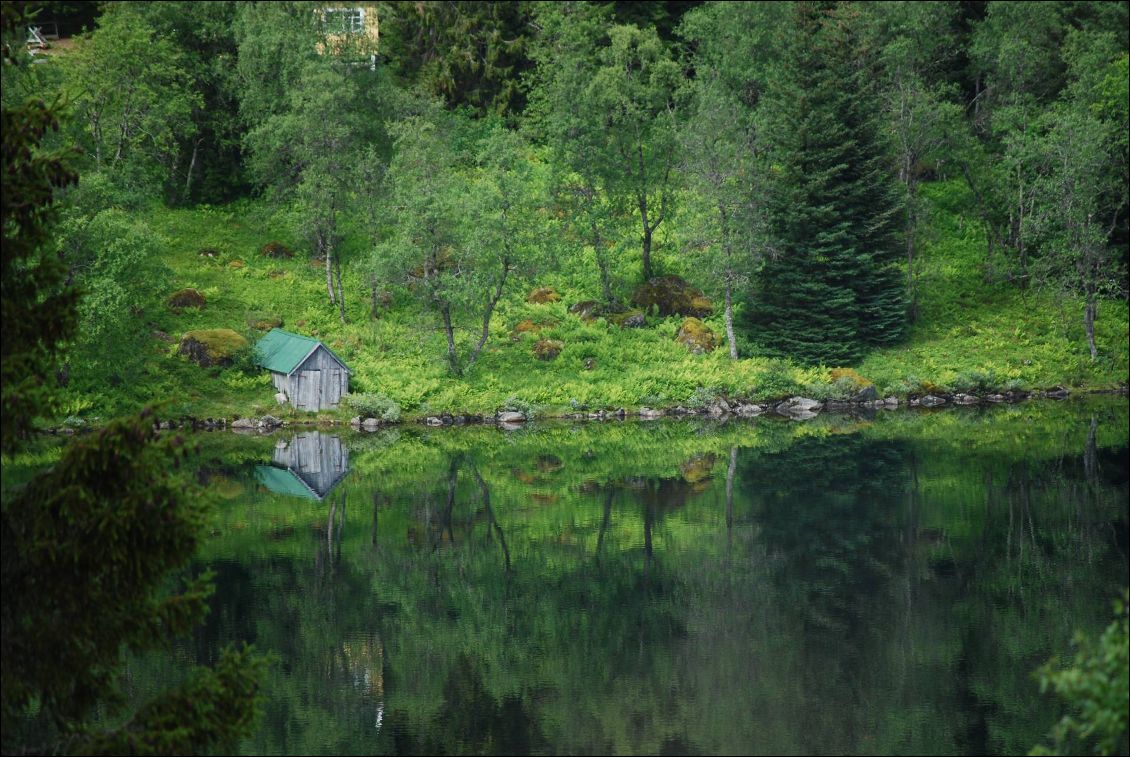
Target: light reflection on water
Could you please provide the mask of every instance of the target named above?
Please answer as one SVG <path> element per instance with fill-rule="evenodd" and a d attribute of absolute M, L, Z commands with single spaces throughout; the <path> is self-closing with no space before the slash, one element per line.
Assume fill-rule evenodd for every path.
<path fill-rule="evenodd" d="M 1053 700 L 1040 696 L 1030 672 L 1054 653 L 1065 653 L 1075 629 L 1094 633 L 1108 622 L 1109 604 L 1127 582 L 1127 410 L 1121 402 L 941 414 L 712 425 L 686 423 L 544 426 L 510 435 L 491 429 L 420 431 L 341 439 L 322 434 L 230 442 L 204 453 L 200 473 L 219 503 L 219 524 L 196 562 L 217 572 L 213 611 L 191 645 L 197 661 L 208 662 L 228 641 L 245 640 L 276 654 L 262 727 L 243 747 L 247 753 L 1019 753 L 1039 743 L 1058 714 Z"/>

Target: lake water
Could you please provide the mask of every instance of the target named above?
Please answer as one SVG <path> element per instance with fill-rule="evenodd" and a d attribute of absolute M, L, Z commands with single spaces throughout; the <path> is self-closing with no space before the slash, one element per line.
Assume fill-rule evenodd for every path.
<path fill-rule="evenodd" d="M 372 435 L 287 433 L 264 437 L 206 434 L 198 474 L 218 507 L 193 571 L 214 570 L 216 590 L 207 624 L 170 656 L 132 659 L 130 685 L 138 695 L 174 680 L 188 662 L 212 662 L 226 643 L 243 640 L 275 655 L 260 730 L 242 746 L 245 753 L 504 754 L 697 754 L 1016 754 L 1041 742 L 1060 712 L 1053 697 L 1040 694 L 1032 672 L 1054 654 L 1069 656 L 1075 631 L 1096 635 L 1111 619 L 1111 603 L 1128 583 L 1128 403 L 1114 399 L 933 412 L 890 411 L 873 417 L 825 416 L 804 423 L 771 418 L 721 424 L 702 421 L 539 424 L 524 430 L 406 428 Z"/>

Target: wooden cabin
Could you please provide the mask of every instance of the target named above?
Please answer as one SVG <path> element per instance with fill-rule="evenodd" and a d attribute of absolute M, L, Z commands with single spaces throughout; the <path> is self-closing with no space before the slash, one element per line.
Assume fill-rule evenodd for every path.
<path fill-rule="evenodd" d="M 286 397 L 279 402 L 288 402 L 296 408 L 312 412 L 337 408 L 343 395 L 348 394 L 351 369 L 321 341 L 275 328 L 256 344 L 256 363 L 271 372 L 273 386 Z"/>
<path fill-rule="evenodd" d="M 379 43 L 378 3 L 374 2 L 359 2 L 348 5 L 332 5 L 318 8 L 314 11 L 324 36 L 315 46 L 319 56 L 329 52 L 335 55 L 368 60 L 374 65 Z"/>
<path fill-rule="evenodd" d="M 272 492 L 306 499 L 321 500 L 348 474 L 348 450 L 338 437 L 314 431 L 296 435 L 288 442 L 280 440 L 275 450 L 271 465 L 261 465 L 256 468 L 256 479 Z"/>

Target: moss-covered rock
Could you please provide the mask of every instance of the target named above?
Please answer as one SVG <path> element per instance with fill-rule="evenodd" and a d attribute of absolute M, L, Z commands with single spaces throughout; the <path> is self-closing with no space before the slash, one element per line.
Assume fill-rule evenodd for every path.
<path fill-rule="evenodd" d="M 541 287 L 533 290 L 527 297 L 527 302 L 533 304 L 555 303 L 561 300 L 561 296 L 551 287 Z"/>
<path fill-rule="evenodd" d="M 540 360 L 546 361 L 555 359 L 560 354 L 564 347 L 564 343 L 558 340 L 546 339 L 541 339 L 536 342 L 533 347 L 534 355 Z"/>
<path fill-rule="evenodd" d="M 543 328 L 541 324 L 535 323 L 533 320 L 527 319 L 521 321 L 515 325 L 511 333 L 511 339 L 518 342 L 525 334 L 537 334 Z"/>
<path fill-rule="evenodd" d="M 662 316 L 680 315 L 701 318 L 713 313 L 713 306 L 710 300 L 699 290 L 680 277 L 671 275 L 653 278 L 638 287 L 632 296 L 631 303 L 638 308 L 645 310 L 655 309 Z"/>
<path fill-rule="evenodd" d="M 230 364 L 234 355 L 249 344 L 246 338 L 232 329 L 201 329 L 187 332 L 182 336 L 178 352 L 202 367 Z"/>
<path fill-rule="evenodd" d="M 713 351 L 718 345 L 716 336 L 710 328 L 698 318 L 690 317 L 685 319 L 676 336 L 676 341 L 684 345 L 693 354 L 700 354 Z"/>
<path fill-rule="evenodd" d="M 168 303 L 169 307 L 175 310 L 179 310 L 188 308 L 199 309 L 203 308 L 206 303 L 206 299 L 202 293 L 195 289 L 191 288 L 186 288 L 173 293 L 168 299 Z"/>
<path fill-rule="evenodd" d="M 569 308 L 569 312 L 577 315 L 583 321 L 587 323 L 595 321 L 597 317 L 601 314 L 601 306 L 599 302 L 595 300 L 585 300 L 574 304 Z"/>
<path fill-rule="evenodd" d="M 646 326 L 646 318 L 643 312 L 636 310 L 630 310 L 620 313 L 609 314 L 607 318 L 609 322 L 623 329 L 628 328 L 641 328 Z"/>
<path fill-rule="evenodd" d="M 294 257 L 294 252 L 290 248 L 278 241 L 270 241 L 261 247 L 260 252 L 263 256 L 278 259 L 288 259 Z"/>
<path fill-rule="evenodd" d="M 283 327 L 284 322 L 282 317 L 274 314 L 252 314 L 247 318 L 247 323 L 250 328 L 262 331 L 267 331 L 273 328 Z"/>

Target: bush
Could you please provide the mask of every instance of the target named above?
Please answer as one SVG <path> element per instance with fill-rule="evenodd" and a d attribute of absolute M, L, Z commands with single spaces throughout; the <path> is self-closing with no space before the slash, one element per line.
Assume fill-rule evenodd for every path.
<path fill-rule="evenodd" d="M 257 364 L 257 354 L 254 345 L 249 342 L 236 348 L 229 356 L 230 363 L 230 367 L 246 375 L 267 375 L 263 368 Z"/>
<path fill-rule="evenodd" d="M 1077 635 L 1075 643 L 1078 649 L 1073 666 L 1058 670 L 1054 659 L 1036 671 L 1042 693 L 1052 687 L 1071 709 L 1051 730 L 1052 748 L 1038 746 L 1032 750 L 1032 754 L 1082 754 L 1088 752 L 1104 755 L 1127 753 L 1130 703 L 1128 652 L 1130 641 L 1130 626 L 1128 612 L 1130 593 L 1124 591 L 1123 596 L 1115 605 L 1115 619 L 1095 643 Z"/>
<path fill-rule="evenodd" d="M 841 375 L 830 383 L 824 382 L 815 382 L 804 387 L 803 394 L 809 398 L 821 401 L 847 401 L 853 399 L 861 388 L 853 377 Z"/>
<path fill-rule="evenodd" d="M 995 392 L 1000 388 L 1000 383 L 992 370 L 983 371 L 977 370 L 959 372 L 950 384 L 955 392 L 971 394 L 977 394 Z"/>
<path fill-rule="evenodd" d="M 536 416 L 540 410 L 538 406 L 528 401 L 512 395 L 507 398 L 501 410 L 509 412 L 517 412 L 522 414 L 527 418 L 532 418 Z"/>
<path fill-rule="evenodd" d="M 687 401 L 686 406 L 693 409 L 704 409 L 714 404 L 723 394 L 721 389 L 713 387 L 703 387 L 699 386 L 693 391 Z"/>
<path fill-rule="evenodd" d="M 803 391 L 805 387 L 793 377 L 791 368 L 785 361 L 775 360 L 769 363 L 761 373 L 757 376 L 755 385 L 750 389 L 755 398 L 761 400 L 778 399 L 794 395 Z"/>
<path fill-rule="evenodd" d="M 377 393 L 352 393 L 345 396 L 345 403 L 363 418 L 375 418 L 385 422 L 395 423 L 401 419 L 401 409 L 398 403 L 383 394 Z"/>

